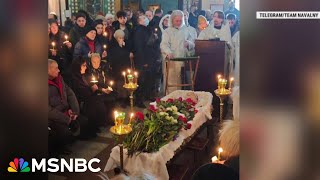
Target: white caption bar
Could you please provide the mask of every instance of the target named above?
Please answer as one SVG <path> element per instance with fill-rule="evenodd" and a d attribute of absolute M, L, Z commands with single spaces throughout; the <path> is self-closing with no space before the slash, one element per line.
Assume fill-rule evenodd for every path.
<path fill-rule="evenodd" d="M 320 19 L 320 11 L 257 11 L 256 14 L 256 19 Z"/>

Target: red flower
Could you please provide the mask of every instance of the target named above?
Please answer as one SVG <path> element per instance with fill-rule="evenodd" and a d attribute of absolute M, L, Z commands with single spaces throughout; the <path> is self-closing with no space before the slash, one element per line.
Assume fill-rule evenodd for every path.
<path fill-rule="evenodd" d="M 159 103 L 161 101 L 160 98 L 156 98 L 156 102 Z"/>
<path fill-rule="evenodd" d="M 177 99 L 181 102 L 183 100 L 182 97 L 180 97 Z"/>
<path fill-rule="evenodd" d="M 197 104 L 190 98 L 187 98 L 186 101 L 187 102 L 193 105 L 193 106 Z"/>
<path fill-rule="evenodd" d="M 149 110 L 153 111 L 151 112 L 156 112 L 157 110 L 154 105 L 150 105 L 149 108 Z"/>
<path fill-rule="evenodd" d="M 141 112 L 136 112 L 135 116 L 140 120 L 143 121 L 144 119 L 144 114 Z"/>
<path fill-rule="evenodd" d="M 198 110 L 196 109 L 193 111 L 196 113 L 198 113 Z"/>
<path fill-rule="evenodd" d="M 184 116 L 180 116 L 179 115 L 178 120 L 185 122 L 183 123 L 187 123 L 187 118 L 183 117 Z"/>
<path fill-rule="evenodd" d="M 186 125 L 187 129 L 191 129 L 191 126 L 193 126 L 189 123 L 187 123 L 187 127 Z"/>
<path fill-rule="evenodd" d="M 166 101 L 170 103 L 174 101 L 172 98 L 170 98 Z"/>

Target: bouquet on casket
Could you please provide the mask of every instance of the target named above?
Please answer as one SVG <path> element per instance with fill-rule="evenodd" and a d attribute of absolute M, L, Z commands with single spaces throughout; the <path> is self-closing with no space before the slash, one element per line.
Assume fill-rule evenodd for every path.
<path fill-rule="evenodd" d="M 124 142 L 124 146 L 128 151 L 128 155 L 131 156 L 137 153 L 145 152 L 149 153 L 156 152 L 163 146 L 177 138 L 179 132 L 182 128 L 187 129 L 191 129 L 191 124 L 187 122 L 193 120 L 194 116 L 198 112 L 195 107 L 196 102 L 195 102 L 189 98 L 185 100 L 179 98 L 177 99 L 169 99 L 165 101 L 161 101 L 160 99 L 157 99 L 155 104 L 151 105 L 146 109 L 142 112 L 137 112 L 135 115 L 135 120 L 132 124 L 132 132 L 125 138 Z"/>

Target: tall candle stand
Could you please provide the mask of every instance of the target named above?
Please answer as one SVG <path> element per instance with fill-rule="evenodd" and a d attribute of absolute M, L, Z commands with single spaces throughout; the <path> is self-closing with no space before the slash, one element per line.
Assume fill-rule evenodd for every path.
<path fill-rule="evenodd" d="M 128 74 L 125 73 L 127 72 L 123 72 L 124 77 L 125 81 L 124 85 L 123 86 L 129 93 L 130 94 L 129 99 L 130 97 L 130 111 L 133 112 L 134 112 L 133 107 L 134 103 L 133 102 L 133 94 L 137 89 L 140 86 L 137 84 L 138 80 L 138 73 L 136 72 L 135 71 L 132 75 L 132 72 L 129 68 L 127 71 Z"/>
<path fill-rule="evenodd" d="M 232 92 L 231 93 L 231 88 L 227 89 L 226 90 L 227 81 L 228 80 L 224 79 L 219 78 L 222 76 L 218 75 L 218 89 L 217 89 L 213 92 L 219 97 L 220 103 L 220 117 L 219 121 L 222 122 L 223 122 L 223 113 L 224 101 Z"/>
<path fill-rule="evenodd" d="M 110 128 L 110 132 L 115 136 L 117 137 L 117 142 L 120 149 L 120 173 L 128 174 L 128 170 L 127 172 L 124 168 L 123 158 L 124 159 L 123 147 L 123 143 L 124 139 L 128 134 L 132 132 L 132 129 L 130 125 L 128 125 L 124 124 L 125 114 L 124 112 L 115 112 L 115 125 Z"/>

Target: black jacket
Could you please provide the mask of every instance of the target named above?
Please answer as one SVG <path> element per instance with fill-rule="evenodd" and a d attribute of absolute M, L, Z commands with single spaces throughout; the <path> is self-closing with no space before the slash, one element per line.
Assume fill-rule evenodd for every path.
<path fill-rule="evenodd" d="M 107 88 L 108 86 L 107 82 L 111 79 L 110 77 L 105 70 L 105 65 L 102 61 L 100 64 L 100 67 L 98 69 L 94 69 L 91 64 L 88 64 L 88 68 L 86 72 L 85 77 L 86 82 L 91 86 L 95 84 L 90 81 L 92 81 L 92 77 L 96 77 L 94 78 L 99 82 L 95 83 L 98 87 L 98 89 L 96 93 L 102 93 L 102 88 Z"/>
<path fill-rule="evenodd" d="M 70 109 L 74 112 L 79 115 L 80 111 L 79 105 L 76 97 L 74 93 L 71 88 L 66 85 L 60 75 L 57 80 L 61 82 L 62 84 L 62 92 L 63 96 L 61 97 L 59 88 L 49 83 L 48 84 L 48 112 L 49 126 L 51 122 L 52 123 L 57 123 L 68 124 L 69 120 L 69 117 L 64 113 Z"/>
<path fill-rule="evenodd" d="M 112 76 L 118 79 L 121 78 L 122 71 L 123 71 L 130 67 L 130 60 L 129 55 L 130 53 L 127 48 L 124 47 L 126 46 L 120 47 L 117 41 L 115 40 L 114 39 L 111 43 L 109 48 L 108 49 L 108 59 L 110 63 L 110 65 L 112 69 Z"/>
<path fill-rule="evenodd" d="M 152 28 L 158 28 L 158 30 L 160 30 L 159 25 L 161 18 L 162 17 L 154 16 L 152 20 L 150 21 L 149 26 Z"/>
<path fill-rule="evenodd" d="M 88 57 L 88 53 L 91 51 L 87 42 L 87 39 L 84 37 L 83 36 L 75 46 L 74 52 L 73 54 L 73 58 L 77 58 L 81 56 L 82 57 L 87 59 L 87 63 L 91 62 L 90 61 L 90 58 Z M 95 52 L 91 52 L 94 53 L 99 53 L 102 58 L 103 49 L 102 45 L 95 39 L 94 43 L 95 45 Z"/>
<path fill-rule="evenodd" d="M 126 26 L 125 37 L 126 48 L 127 48 L 129 52 L 133 52 L 133 29 L 127 22 Z M 118 31 L 116 30 L 120 29 L 120 25 L 119 21 L 114 21 L 112 25 L 113 26 L 115 31 Z M 112 39 L 115 40 L 115 38 Z"/>
<path fill-rule="evenodd" d="M 70 37 L 70 42 L 71 42 L 73 46 L 73 50 L 75 46 L 79 41 L 81 37 L 85 37 L 86 35 L 86 26 L 82 28 L 80 27 L 79 27 L 76 23 L 72 29 L 71 29 L 69 33 Z"/>
<path fill-rule="evenodd" d="M 154 66 L 157 60 L 160 59 L 160 51 L 159 46 L 160 42 L 159 39 L 154 33 L 153 29 L 140 25 L 138 25 L 134 34 L 134 61 L 135 65 L 137 68 L 141 67 L 146 64 L 148 64 L 149 68 L 150 66 Z"/>

